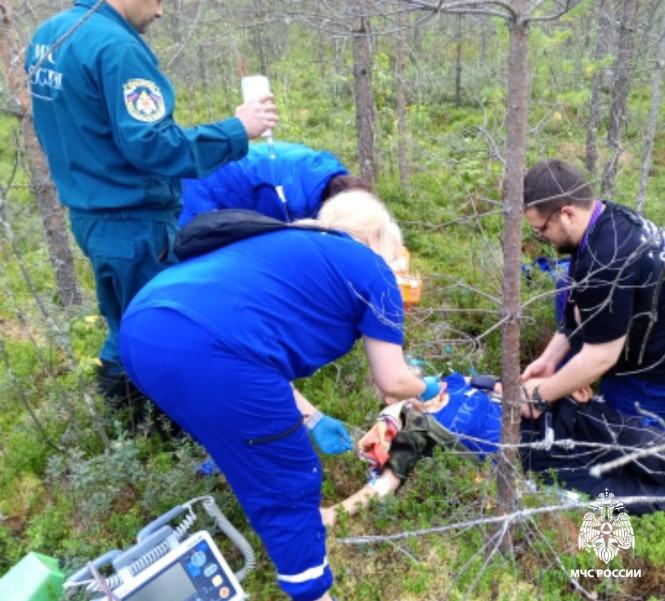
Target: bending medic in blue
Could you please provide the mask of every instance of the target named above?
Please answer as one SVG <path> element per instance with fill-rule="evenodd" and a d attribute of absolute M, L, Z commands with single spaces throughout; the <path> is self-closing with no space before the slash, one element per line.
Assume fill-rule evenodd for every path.
<path fill-rule="evenodd" d="M 99 356 L 111 372 L 121 373 L 117 336 L 121 315 L 136 291 L 174 259 L 167 252 L 177 230 L 177 217 L 181 209 L 181 177 L 203 177 L 225 162 L 245 156 L 249 138 L 258 136 L 266 127 L 273 127 L 277 119 L 270 97 L 238 107 L 236 118 L 190 128 L 180 128 L 173 120 L 175 97 L 173 87 L 159 69 L 156 57 L 141 37 L 151 22 L 163 14 L 160 0 L 109 0 L 90 15 L 95 0 L 78 0 L 73 7 L 44 22 L 34 35 L 26 56 L 36 133 L 48 159 L 50 171 L 62 203 L 68 207 L 74 236 L 93 266 L 100 309 L 110 330 Z"/>
<path fill-rule="evenodd" d="M 439 393 L 439 383 L 419 379 L 408 369 L 403 356 L 403 308 L 399 288 L 387 263 L 395 259 L 402 246 L 399 229 L 381 203 L 367 192 L 349 191 L 329 200 L 320 211 L 318 224 L 338 231 L 327 233 L 292 228 L 240 240 L 208 254 L 185 261 L 160 273 L 134 298 L 122 321 L 120 344 L 123 361 L 133 382 L 174 420 L 201 442 L 225 475 L 252 524 L 261 537 L 276 568 L 280 587 L 296 601 L 330 600 L 331 575 L 325 548 L 325 533 L 320 514 L 321 464 L 308 438 L 306 424 L 317 410 L 292 388 L 291 381 L 312 375 L 316 370 L 344 355 L 362 338 L 376 385 L 385 393 L 400 399 L 419 394 L 428 398 Z"/>
<path fill-rule="evenodd" d="M 225 208 L 238 208 L 251 210 L 287 222 L 316 216 L 322 204 L 327 198 L 347 189 L 371 189 L 363 181 L 350 175 L 342 163 L 330 152 L 314 150 L 301 144 L 276 142 L 273 155 L 269 145 L 259 143 L 250 145 L 247 155 L 241 160 L 226 164 L 205 178 L 183 180 L 183 199 L 184 207 L 179 220 L 181 226 L 187 223 L 198 213 Z"/>

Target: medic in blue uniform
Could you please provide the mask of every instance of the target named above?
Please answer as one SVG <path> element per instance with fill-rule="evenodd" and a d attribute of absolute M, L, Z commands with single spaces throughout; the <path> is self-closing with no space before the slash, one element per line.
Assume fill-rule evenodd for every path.
<path fill-rule="evenodd" d="M 162 15 L 161 1 L 109 0 L 91 14 L 95 0 L 78 0 L 73 8 L 51 18 L 39 27 L 28 49 L 25 66 L 29 76 L 36 133 L 48 159 L 50 170 L 62 203 L 68 207 L 74 236 L 93 266 L 100 309 L 108 324 L 109 332 L 100 354 L 103 362 L 120 373 L 117 337 L 121 314 L 139 288 L 174 259 L 170 256 L 159 258 L 175 236 L 181 204 L 181 177 L 203 177 L 225 162 L 245 156 L 249 140 L 275 124 L 277 118 L 271 102 L 245 104 L 238 108 L 238 117 L 193 128 L 180 128 L 173 120 L 175 97 L 171 84 L 159 70 L 157 59 L 140 35 L 154 19 Z"/>
<path fill-rule="evenodd" d="M 251 210 L 286 222 L 316 217 L 322 203 L 330 196 L 349 188 L 370 190 L 369 186 L 359 179 L 349 175 L 343 164 L 332 154 L 326 151 L 317 151 L 300 144 L 276 142 L 273 153 L 269 144 L 251 144 L 247 154 L 243 159 L 225 165 L 203 179 L 184 179 L 183 184 L 183 210 L 180 217 L 180 226 L 188 222 L 198 213 L 223 208 L 239 208 Z"/>
<path fill-rule="evenodd" d="M 293 392 L 291 381 L 312 375 L 317 369 L 345 355 L 362 336 L 376 386 L 397 399 L 421 394 L 427 398 L 439 393 L 439 382 L 423 382 L 410 371 L 403 359 L 403 308 L 399 289 L 387 262 L 393 260 L 401 248 L 400 232 L 381 203 L 367 192 L 351 191 L 336 196 L 324 205 L 318 224 L 353 234 L 287 229 L 243 239 L 206 255 L 187 260 L 160 273 L 135 296 L 123 319 L 119 340 L 123 362 L 133 382 L 183 428 L 204 445 L 229 482 L 255 530 L 259 533 L 276 568 L 279 585 L 296 601 L 328 600 L 332 579 L 325 548 L 325 533 L 320 514 L 321 465 L 302 422 L 316 409 Z"/>

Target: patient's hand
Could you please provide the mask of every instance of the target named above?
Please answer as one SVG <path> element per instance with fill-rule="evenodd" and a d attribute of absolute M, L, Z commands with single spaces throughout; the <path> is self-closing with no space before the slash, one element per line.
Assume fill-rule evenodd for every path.
<path fill-rule="evenodd" d="M 594 396 L 593 391 L 591 387 L 587 385 L 580 389 L 575 391 L 570 395 L 576 402 L 581 403 L 586 403 L 590 401 Z"/>
<path fill-rule="evenodd" d="M 337 518 L 336 505 L 331 507 L 325 508 L 321 507 L 320 510 L 321 515 L 324 526 L 331 528 L 335 526 Z"/>

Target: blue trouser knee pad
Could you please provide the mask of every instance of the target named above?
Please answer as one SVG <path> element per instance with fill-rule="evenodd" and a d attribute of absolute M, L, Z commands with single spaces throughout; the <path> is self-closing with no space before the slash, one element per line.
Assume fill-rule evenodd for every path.
<path fill-rule="evenodd" d="M 639 403 L 640 408 L 657 415 L 665 420 L 665 384 L 649 382 L 630 376 L 606 376 L 601 379 L 600 391 L 609 406 L 626 415 L 638 416 L 646 419 L 648 425 L 656 425 L 662 427 L 658 420 L 647 418 L 637 410 L 635 403 Z"/>

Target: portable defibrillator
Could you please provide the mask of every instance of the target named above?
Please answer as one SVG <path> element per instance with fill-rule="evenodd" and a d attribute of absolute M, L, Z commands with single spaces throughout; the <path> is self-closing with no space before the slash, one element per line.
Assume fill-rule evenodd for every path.
<path fill-rule="evenodd" d="M 220 601 L 239 601 L 245 597 L 233 573 L 207 531 L 198 531 L 153 564 L 115 589 L 114 594 L 122 601 Z"/>
<path fill-rule="evenodd" d="M 87 592 L 95 595 L 92 601 L 101 601 L 111 599 L 119 601 L 240 601 L 247 598 L 239 583 L 254 564 L 254 555 L 247 541 L 225 518 L 211 497 L 203 497 L 174 508 L 151 523 L 137 535 L 137 544 L 123 552 L 116 550 L 104 554 L 71 576 L 65 584 L 65 588 L 85 588 Z M 187 532 L 196 519 L 191 506 L 195 501 L 203 501 L 204 507 L 220 528 L 241 551 L 245 559 L 245 567 L 236 574 L 232 571 L 209 533 L 204 529 L 187 536 Z M 185 510 L 189 513 L 177 528 L 173 528 L 167 524 Z M 99 573 L 101 569 L 110 570 L 114 573 L 104 576 Z"/>

